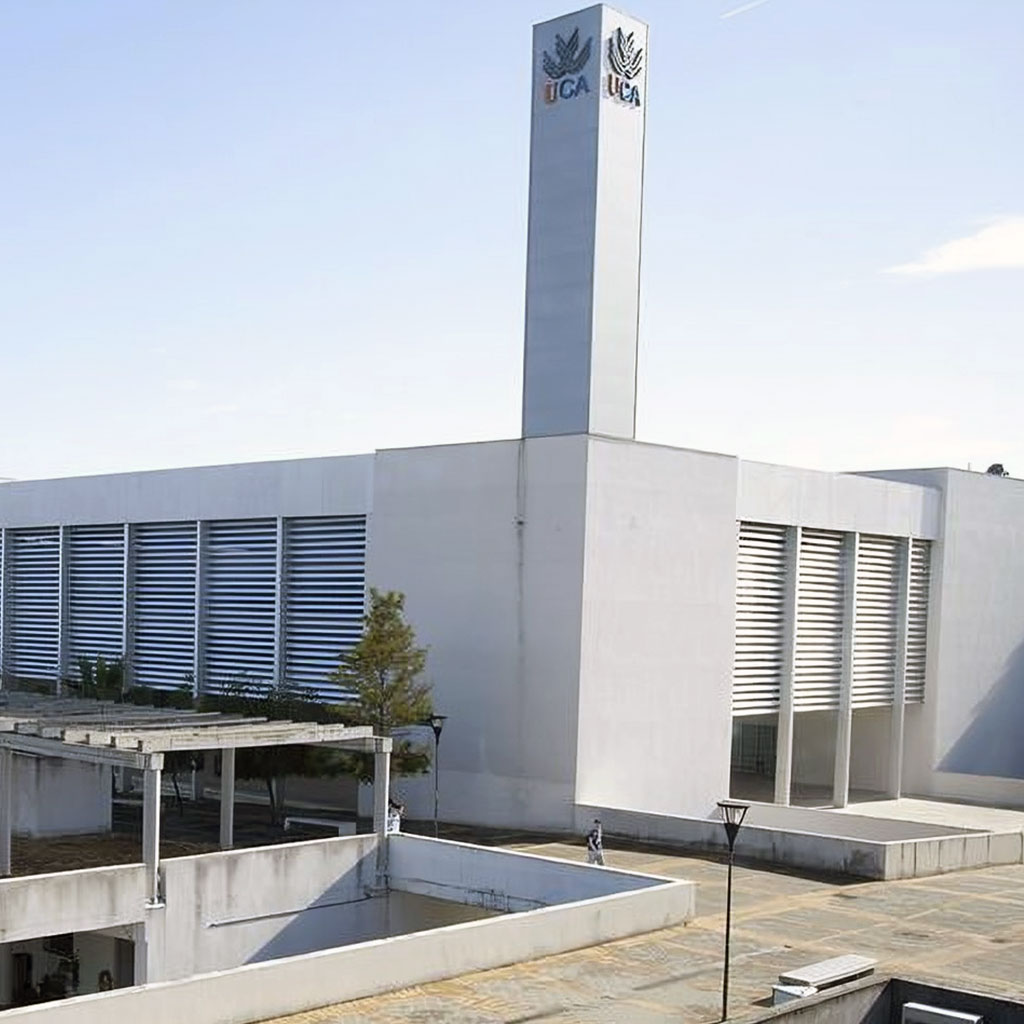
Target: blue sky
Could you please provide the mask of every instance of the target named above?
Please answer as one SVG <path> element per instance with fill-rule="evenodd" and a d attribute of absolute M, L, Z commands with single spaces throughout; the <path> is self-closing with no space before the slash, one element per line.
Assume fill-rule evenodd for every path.
<path fill-rule="evenodd" d="M 22 478 L 373 450 L 377 448 L 515 436 L 519 431 L 526 220 L 531 25 L 572 7 L 544 2 L 347 3 L 342 0 L 32 0 L 0 0 L 0 475 Z M 1024 368 L 1024 4 L 1012 0 L 769 0 L 733 14 L 744 0 L 636 0 L 627 9 L 651 24 L 638 423 L 638 438 L 826 469 L 1002 463 L 1024 476 L 1021 388 Z"/>

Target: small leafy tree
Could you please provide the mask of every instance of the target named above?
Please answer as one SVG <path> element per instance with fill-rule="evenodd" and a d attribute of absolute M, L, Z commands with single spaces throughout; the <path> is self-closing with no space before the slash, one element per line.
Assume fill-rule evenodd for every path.
<path fill-rule="evenodd" d="M 76 660 L 79 673 L 78 679 L 69 679 L 65 681 L 67 686 L 81 697 L 120 702 L 124 699 L 125 668 L 123 659 L 119 657 L 108 660 L 101 655 L 93 659 L 82 655 Z"/>
<path fill-rule="evenodd" d="M 353 648 L 342 656 L 340 665 L 330 678 L 353 693 L 354 700 L 345 708 L 351 724 L 371 725 L 377 735 L 390 736 L 395 729 L 425 722 L 433 712 L 430 685 L 421 679 L 426 666 L 427 648 L 417 646 L 414 629 L 404 618 L 405 595 L 396 591 L 380 591 L 371 587 L 369 608 L 364 618 L 364 635 Z M 404 739 L 395 743 L 392 755 L 392 769 L 395 775 L 425 774 L 430 764 L 429 748 Z M 373 777 L 372 758 L 363 754 L 354 758 L 353 769 L 362 780 L 367 781 Z"/>
<path fill-rule="evenodd" d="M 241 779 L 261 780 L 267 787 L 271 823 L 276 824 L 283 819 L 285 807 L 284 779 L 288 776 L 311 778 L 336 776 L 351 771 L 345 755 L 338 751 L 314 745 L 283 745 L 236 749 L 236 776 Z M 341 710 L 313 699 L 305 689 L 287 682 L 271 685 L 242 676 L 223 684 L 220 694 L 202 694 L 199 704 L 200 710 L 231 712 L 277 720 L 328 722 L 341 720 Z"/>

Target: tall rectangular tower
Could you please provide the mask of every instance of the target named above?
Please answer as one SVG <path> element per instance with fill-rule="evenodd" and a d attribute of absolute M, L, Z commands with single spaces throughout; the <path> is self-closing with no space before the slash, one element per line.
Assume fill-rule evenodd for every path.
<path fill-rule="evenodd" d="M 644 139 L 647 98 L 647 25 L 602 4 L 534 26 L 533 38 L 532 103 L 523 418 L 523 437 L 587 432 L 626 438 L 634 437 Z"/>

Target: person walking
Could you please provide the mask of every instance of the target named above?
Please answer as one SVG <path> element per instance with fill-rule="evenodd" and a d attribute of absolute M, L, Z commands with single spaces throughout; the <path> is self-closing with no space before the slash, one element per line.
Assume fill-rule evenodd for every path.
<path fill-rule="evenodd" d="M 604 867 L 603 843 L 602 828 L 600 820 L 595 818 L 592 827 L 586 836 L 587 854 L 587 860 L 588 864 L 596 864 Z"/>
<path fill-rule="evenodd" d="M 401 829 L 401 817 L 404 812 L 404 805 L 393 798 L 389 796 L 388 810 L 386 824 L 386 834 L 399 833 Z"/>

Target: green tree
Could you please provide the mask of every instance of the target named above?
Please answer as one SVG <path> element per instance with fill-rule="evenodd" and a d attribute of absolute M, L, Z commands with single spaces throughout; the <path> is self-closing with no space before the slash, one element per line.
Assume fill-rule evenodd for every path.
<path fill-rule="evenodd" d="M 284 779 L 289 776 L 311 778 L 328 777 L 349 773 L 352 769 L 347 756 L 338 751 L 314 745 L 283 745 L 236 749 L 236 778 L 262 781 L 267 789 L 271 822 L 277 824 L 283 819 L 285 808 Z M 239 677 L 227 682 L 219 693 L 202 695 L 199 702 L 199 710 L 230 712 L 276 720 L 338 722 L 343 719 L 343 709 L 316 701 L 301 687 L 285 682 L 273 686 L 245 677 Z"/>
<path fill-rule="evenodd" d="M 342 656 L 340 665 L 331 678 L 353 694 L 353 702 L 344 708 L 350 723 L 372 726 L 376 735 L 390 736 L 395 729 L 426 722 L 432 713 L 431 686 L 421 678 L 426 668 L 427 649 L 416 645 L 415 631 L 404 617 L 405 595 L 396 591 L 380 591 L 371 587 L 369 608 L 364 618 L 363 636 L 353 648 Z M 429 748 L 404 739 L 396 742 L 392 754 L 392 769 L 395 775 L 425 774 L 430 764 Z M 363 781 L 373 778 L 372 757 L 360 756 L 354 759 L 353 769 Z"/>
<path fill-rule="evenodd" d="M 124 698 L 124 662 L 121 656 L 108 661 L 101 655 L 94 659 L 84 656 L 77 658 L 78 678 L 65 679 L 65 685 L 78 696 L 108 701 L 122 702 Z"/>

